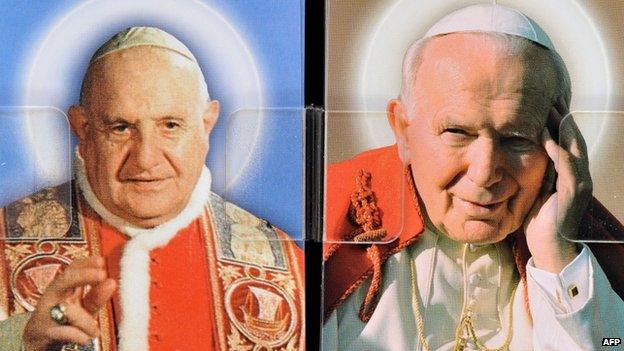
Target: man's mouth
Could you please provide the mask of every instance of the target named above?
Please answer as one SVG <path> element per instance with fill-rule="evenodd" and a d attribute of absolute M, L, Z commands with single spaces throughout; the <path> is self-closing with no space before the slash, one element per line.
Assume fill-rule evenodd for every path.
<path fill-rule="evenodd" d="M 504 206 L 507 202 L 507 199 L 499 199 L 492 201 L 487 202 L 483 202 L 471 201 L 467 199 L 463 199 L 457 196 L 453 196 L 453 203 L 460 208 L 470 217 L 477 219 L 492 219 L 496 217 L 498 213 Z"/>
<path fill-rule="evenodd" d="M 140 190 L 155 190 L 164 184 L 168 178 L 164 177 L 156 177 L 152 178 L 140 177 L 133 178 L 128 178 L 123 181 Z"/>
<path fill-rule="evenodd" d="M 127 181 L 138 182 L 149 182 L 158 181 L 166 179 L 165 177 L 156 177 L 152 178 L 140 177 L 136 177 L 134 178 L 128 178 Z"/>

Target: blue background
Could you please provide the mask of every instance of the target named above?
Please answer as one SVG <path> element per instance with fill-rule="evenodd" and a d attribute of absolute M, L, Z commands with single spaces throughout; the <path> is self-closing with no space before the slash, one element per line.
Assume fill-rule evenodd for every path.
<path fill-rule="evenodd" d="M 275 114 L 267 109 L 264 116 L 263 135 L 255 150 L 258 162 L 252 162 L 235 186 L 223 194 L 224 170 L 211 169 L 217 185 L 215 189 L 231 201 L 278 226 L 297 239 L 303 234 L 303 128 L 300 110 L 303 105 L 303 3 L 295 0 L 283 1 L 252 0 L 238 1 L 216 1 L 206 1 L 212 8 L 229 20 L 244 39 L 256 61 L 263 90 L 263 105 L 257 108 L 292 108 Z M 19 106 L 23 89 L 21 76 L 33 43 L 41 38 L 56 19 L 81 2 L 66 1 L 3 1 L 1 5 L 0 37 L 3 47 L 0 51 L 0 106 Z M 23 128 L 17 119 L 4 118 L 3 128 L 0 128 L 0 205 L 4 205 L 24 195 L 14 190 L 15 184 L 32 180 L 34 163 L 20 149 Z M 211 96 L 222 102 L 222 112 L 218 123 L 211 137 L 211 149 L 207 164 L 211 163 L 211 155 L 224 152 L 224 138 L 227 118 L 237 107 L 228 105 L 227 98 L 218 95 L 211 86 Z M 145 17 L 142 24 L 153 24 Z M 208 78 L 210 72 L 203 68 Z"/>

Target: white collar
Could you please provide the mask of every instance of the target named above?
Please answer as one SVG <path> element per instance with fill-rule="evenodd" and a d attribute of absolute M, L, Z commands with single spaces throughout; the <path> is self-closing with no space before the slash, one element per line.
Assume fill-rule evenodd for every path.
<path fill-rule="evenodd" d="M 174 234 L 185 227 L 201 214 L 205 205 L 209 200 L 211 185 L 211 174 L 208 168 L 204 166 L 186 207 L 175 217 L 153 228 L 142 228 L 134 225 L 109 211 L 99 200 L 94 193 L 88 181 L 83 160 L 76 147 L 74 167 L 76 178 L 79 187 L 86 201 L 93 210 L 109 224 L 124 234 L 132 238 L 146 234 L 153 237 L 157 232 L 159 235 Z"/>
<path fill-rule="evenodd" d="M 75 170 L 77 182 L 87 203 L 108 223 L 131 238 L 124 247 L 120 263 L 120 280 L 119 293 L 122 312 L 122 319 L 118 327 L 119 337 L 119 345 L 118 350 L 123 351 L 148 350 L 149 346 L 148 338 L 150 313 L 149 302 L 150 278 L 150 250 L 166 246 L 176 233 L 187 226 L 200 215 L 209 199 L 210 194 L 211 176 L 208 168 L 204 166 L 198 181 L 185 208 L 174 218 L 153 228 L 147 229 L 134 226 L 125 220 L 111 213 L 97 198 L 93 192 L 86 176 L 84 162 L 76 149 L 76 154 Z"/>

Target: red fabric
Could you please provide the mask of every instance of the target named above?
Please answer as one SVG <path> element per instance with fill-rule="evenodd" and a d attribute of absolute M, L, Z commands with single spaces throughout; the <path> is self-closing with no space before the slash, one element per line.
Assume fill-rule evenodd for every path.
<path fill-rule="evenodd" d="M 152 351 L 158 350 L 169 351 L 181 350 L 198 351 L 217 349 L 214 336 L 214 315 L 210 294 L 210 287 L 205 245 L 201 232 L 200 221 L 196 220 L 176 235 L 165 248 L 153 249 L 150 254 L 151 260 L 150 269 L 151 277 L 150 300 L 149 346 Z M 101 248 L 106 261 L 109 273 L 112 278 L 119 280 L 119 264 L 126 237 L 108 225 L 104 225 L 100 230 Z M 114 316 L 118 326 L 121 316 L 119 296 L 117 292 L 113 299 Z"/>
<path fill-rule="evenodd" d="M 281 241 L 271 245 L 273 252 L 283 255 L 284 267 L 260 268 L 254 257 L 239 259 L 220 251 L 209 208 L 205 207 L 199 218 L 180 231 L 164 248 L 152 250 L 150 269 L 150 300 L 152 304 L 148 340 L 150 350 L 217 350 L 265 348 L 270 344 L 276 349 L 303 349 L 305 342 L 305 318 L 303 276 L 303 255 L 301 250 L 289 236 L 278 229 L 273 228 Z M 35 304 L 39 296 L 37 283 L 24 272 L 24 268 L 53 262 L 63 267 L 74 260 L 90 255 L 104 255 L 110 278 L 120 279 L 120 261 L 127 238 L 107 224 L 90 208 L 82 198 L 76 199 L 73 216 L 68 210 L 66 215 L 75 219 L 66 238 L 47 239 L 41 244 L 24 235 L 22 228 L 14 222 L 21 212 L 21 203 L 42 201 L 40 195 L 34 195 L 27 201 L 22 201 L 0 210 L 0 236 L 12 229 L 17 240 L 0 240 L 0 261 L 0 308 L 16 314 Z M 122 319 L 119 296 L 117 292 L 104 311 L 97 316 L 101 330 L 99 345 L 102 350 L 115 351 L 117 342 L 116 327 Z M 253 296 L 252 286 L 274 293 L 284 299 L 279 307 L 282 324 L 270 324 L 269 327 L 278 327 L 279 331 L 265 333 L 266 323 L 258 322 L 255 313 L 259 313 L 260 300 L 246 299 Z M 8 277 L 15 273 L 20 278 L 28 279 L 32 286 L 26 286 L 16 293 L 8 285 Z M 247 217 L 244 211 L 233 206 L 234 216 Z M 44 191 L 55 197 L 59 190 L 54 187 Z M 250 306 L 251 317 L 238 312 Z M 7 219 L 7 208 L 11 215 Z M 76 187 L 76 195 L 81 193 Z M 238 297 L 246 296 L 242 301 Z"/>
<path fill-rule="evenodd" d="M 378 202 L 378 207 L 382 212 L 382 227 L 387 229 L 392 241 L 379 245 L 382 257 L 382 265 L 388 257 L 416 241 L 424 227 L 418 204 L 409 188 L 409 178 L 405 174 L 405 168 L 398 157 L 397 147 L 394 145 L 365 152 L 352 159 L 328 166 L 326 182 L 325 243 L 324 248 L 325 263 L 324 268 L 324 296 L 325 316 L 327 316 L 338 306 L 363 282 L 372 274 L 373 264 L 366 254 L 367 245 L 353 243 L 341 244 L 332 244 L 355 229 L 348 219 L 348 211 L 351 195 L 355 188 L 355 180 L 361 168 L 372 174 L 371 189 L 375 192 Z M 586 233 L 591 233 L 591 237 L 606 240 L 624 240 L 624 227 L 594 198 L 581 222 L 581 240 Z M 624 244 L 588 244 L 609 279 L 615 291 L 624 299 L 624 269 L 616 263 L 624 259 Z M 526 245 L 521 241 L 518 246 L 525 265 L 530 255 Z"/>
<path fill-rule="evenodd" d="M 326 181 L 326 199 L 325 238 L 324 253 L 326 257 L 324 267 L 324 296 L 325 316 L 349 296 L 357 286 L 373 272 L 373 263 L 369 258 L 366 250 L 369 245 L 352 243 L 344 244 L 330 243 L 339 240 L 344 236 L 356 228 L 347 218 L 351 194 L 355 188 L 355 180 L 360 169 L 364 169 L 372 174 L 371 185 L 377 199 L 377 206 L 381 211 L 382 228 L 386 229 L 388 234 L 378 246 L 382 265 L 387 258 L 415 240 L 423 230 L 423 222 L 413 195 L 409 188 L 408 178 L 404 176 L 404 168 L 396 153 L 396 147 L 392 146 L 365 152 L 351 160 L 329 166 Z"/>

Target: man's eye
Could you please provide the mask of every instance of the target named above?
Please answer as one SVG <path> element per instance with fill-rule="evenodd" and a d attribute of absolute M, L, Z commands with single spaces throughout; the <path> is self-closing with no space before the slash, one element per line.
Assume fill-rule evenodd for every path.
<path fill-rule="evenodd" d="M 169 121 L 165 123 L 165 127 L 170 130 L 176 129 L 181 126 L 180 125 L 179 123 L 171 121 Z"/>
<path fill-rule="evenodd" d="M 124 133 L 129 130 L 129 125 L 125 124 L 117 124 L 112 126 L 112 131 L 116 133 Z"/>
<path fill-rule="evenodd" d="M 448 128 L 443 132 L 447 133 L 463 135 L 466 135 L 467 137 L 468 133 L 466 131 L 458 128 Z"/>
<path fill-rule="evenodd" d="M 458 146 L 465 145 L 470 139 L 470 134 L 466 131 L 462 129 L 456 128 L 446 128 L 441 135 L 442 140 L 447 144 L 453 146 Z"/>

